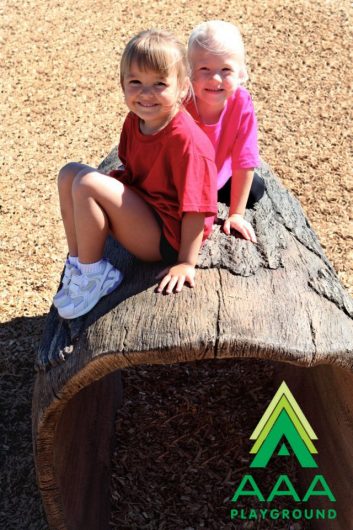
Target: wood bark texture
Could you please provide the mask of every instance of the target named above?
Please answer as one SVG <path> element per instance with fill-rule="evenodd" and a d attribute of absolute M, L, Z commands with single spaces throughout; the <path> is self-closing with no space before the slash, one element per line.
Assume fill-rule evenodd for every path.
<path fill-rule="evenodd" d="M 141 364 L 165 364 L 215 358 L 259 358 L 306 367 L 326 364 L 319 378 L 317 399 L 336 412 L 347 410 L 347 399 L 352 413 L 353 394 L 348 389 L 353 388 L 353 301 L 341 285 L 335 272 L 326 257 L 297 200 L 283 186 L 264 162 L 258 171 L 265 181 L 266 193 L 253 210 L 247 211 L 246 216 L 255 228 L 258 240 L 256 245 L 237 237 L 223 234 L 220 223 L 228 211 L 224 205 L 219 204 L 219 218 L 212 235 L 200 253 L 195 289 L 186 288 L 178 295 L 157 295 L 155 277 L 165 265 L 141 263 L 111 239 L 107 243 L 105 252 L 110 261 L 124 273 L 124 282 L 118 290 L 100 301 L 89 314 L 71 321 L 62 320 L 53 306 L 48 316 L 37 358 L 37 374 L 33 399 L 33 440 L 38 482 L 50 527 L 57 530 L 108 529 L 109 513 L 108 496 L 112 431 L 115 414 L 122 396 L 118 369 Z M 336 447 L 337 455 L 342 449 L 347 465 L 340 469 L 343 482 L 353 483 L 353 431 L 351 425 L 344 427 L 345 439 Z M 107 172 L 119 164 L 115 149 L 100 166 L 101 172 Z M 344 521 L 353 520 L 351 491 L 343 503 Z M 329 415 L 328 431 L 332 426 L 333 416 Z"/>

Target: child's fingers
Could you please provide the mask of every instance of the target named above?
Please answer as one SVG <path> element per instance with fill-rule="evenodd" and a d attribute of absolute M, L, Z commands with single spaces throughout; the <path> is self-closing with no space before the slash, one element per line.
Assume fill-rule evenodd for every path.
<path fill-rule="evenodd" d="M 255 243 L 257 242 L 256 236 L 253 228 L 251 224 L 249 223 L 247 223 L 245 227 L 247 235 L 247 239 Z"/>
<path fill-rule="evenodd" d="M 245 239 L 257 244 L 257 240 L 254 229 L 250 223 L 244 220 L 243 219 L 241 223 L 237 222 L 235 223 L 228 219 L 224 222 L 223 229 L 226 235 L 230 235 L 230 229 L 232 228 L 240 233 Z"/>
<path fill-rule="evenodd" d="M 162 280 L 158 286 L 157 288 L 157 292 L 162 292 L 164 289 L 168 284 L 172 277 L 168 274 L 162 279 Z"/>
<path fill-rule="evenodd" d="M 251 240 L 251 236 L 249 227 L 245 226 L 244 226 L 239 229 L 240 232 L 246 240 Z"/>
<path fill-rule="evenodd" d="M 257 241 L 256 238 L 255 233 L 251 226 L 247 227 L 244 227 L 242 234 L 243 235 L 245 239 L 254 243 L 258 242 Z"/>
<path fill-rule="evenodd" d="M 171 294 L 174 290 L 176 293 L 181 291 L 186 281 L 190 286 L 190 287 L 194 287 L 194 283 L 195 271 L 192 266 L 185 266 L 185 264 L 178 264 L 173 267 L 164 269 L 156 278 L 162 279 L 158 286 L 156 290 L 157 293 L 165 292 L 165 294 Z"/>
<path fill-rule="evenodd" d="M 223 225 L 223 230 L 226 235 L 230 235 L 230 221 L 228 220 L 226 220 Z"/>
<path fill-rule="evenodd" d="M 188 276 L 186 279 L 186 280 L 191 288 L 193 288 L 195 286 L 195 282 L 194 277 Z"/>
<path fill-rule="evenodd" d="M 173 292 L 174 288 L 177 284 L 178 280 L 178 277 L 176 276 L 172 276 L 169 281 L 166 288 L 166 294 L 170 294 Z"/>
<path fill-rule="evenodd" d="M 257 239 L 254 231 L 253 228 L 250 233 L 250 239 L 253 243 L 257 243 Z"/>
<path fill-rule="evenodd" d="M 185 276 L 180 276 L 177 282 L 176 288 L 176 292 L 180 292 L 182 289 L 184 285 L 186 278 Z"/>

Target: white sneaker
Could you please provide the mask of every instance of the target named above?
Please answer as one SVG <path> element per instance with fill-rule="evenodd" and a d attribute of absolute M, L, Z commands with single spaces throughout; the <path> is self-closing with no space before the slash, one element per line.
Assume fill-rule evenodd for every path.
<path fill-rule="evenodd" d="M 88 313 L 97 303 L 102 297 L 110 293 L 119 286 L 123 278 L 122 273 L 113 267 L 109 262 L 105 260 L 105 267 L 102 273 L 89 273 L 85 274 L 81 273 L 72 277 L 68 289 L 68 294 L 65 298 L 65 302 L 58 308 L 58 312 L 61 317 L 67 319 L 73 319 Z"/>
<path fill-rule="evenodd" d="M 62 280 L 62 285 L 60 289 L 53 298 L 53 305 L 57 308 L 66 303 L 66 298 L 68 294 L 70 282 L 73 277 L 81 274 L 77 267 L 73 265 L 67 260 L 65 264 L 64 274 Z"/>

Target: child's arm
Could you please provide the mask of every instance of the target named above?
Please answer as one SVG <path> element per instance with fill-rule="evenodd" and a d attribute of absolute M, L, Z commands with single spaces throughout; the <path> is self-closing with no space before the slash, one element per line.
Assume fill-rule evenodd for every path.
<path fill-rule="evenodd" d="M 181 244 L 178 256 L 178 263 L 163 270 L 157 277 L 157 279 L 162 279 L 156 291 L 161 292 L 165 289 L 166 294 L 172 293 L 175 287 L 175 292 L 180 292 L 185 282 L 194 288 L 195 270 L 195 266 L 197 262 L 198 256 L 202 241 L 204 228 L 204 213 L 196 213 L 190 212 L 183 215 L 181 227 Z"/>
<path fill-rule="evenodd" d="M 231 228 L 241 233 L 245 239 L 249 240 L 256 243 L 256 236 L 252 225 L 243 218 L 253 179 L 254 171 L 253 169 L 240 169 L 235 170 L 231 178 L 231 199 L 228 219 L 224 222 L 223 229 L 228 236 Z"/>

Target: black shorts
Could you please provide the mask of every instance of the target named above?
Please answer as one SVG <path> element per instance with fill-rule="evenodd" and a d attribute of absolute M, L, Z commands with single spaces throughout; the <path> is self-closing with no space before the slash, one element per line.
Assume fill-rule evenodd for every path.
<path fill-rule="evenodd" d="M 265 186 L 264 181 L 255 171 L 254 176 L 247 203 L 246 208 L 251 209 L 261 199 L 263 195 L 265 190 Z M 218 202 L 221 202 L 229 206 L 230 205 L 231 189 L 231 178 L 229 178 L 225 185 L 220 189 L 218 191 Z"/>
<path fill-rule="evenodd" d="M 178 251 L 174 249 L 170 243 L 169 243 L 164 234 L 162 228 L 162 231 L 160 241 L 160 253 L 164 262 L 171 265 L 177 263 L 178 257 Z"/>
<path fill-rule="evenodd" d="M 163 230 L 163 224 L 161 219 L 159 215 L 153 210 L 154 215 L 161 229 L 160 245 L 159 246 L 160 253 L 164 262 L 169 265 L 177 263 L 178 257 L 178 252 L 169 242 L 165 236 Z"/>

